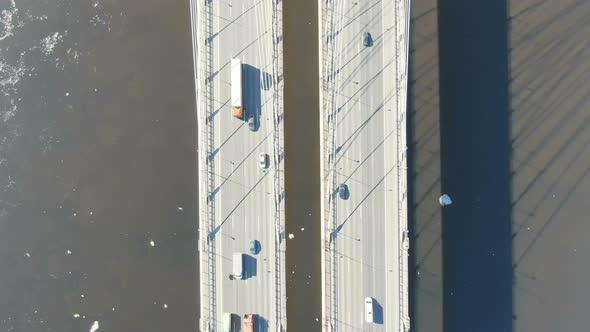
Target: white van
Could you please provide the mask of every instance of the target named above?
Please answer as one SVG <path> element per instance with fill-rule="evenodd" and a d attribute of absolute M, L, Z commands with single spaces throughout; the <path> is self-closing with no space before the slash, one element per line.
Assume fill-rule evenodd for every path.
<path fill-rule="evenodd" d="M 223 332 L 232 332 L 233 328 L 233 315 L 230 313 L 224 312 L 223 315 L 223 321 L 222 319 L 223 325 Z"/>
<path fill-rule="evenodd" d="M 241 253 L 234 253 L 233 256 L 233 275 L 234 279 L 238 279 L 239 280 L 243 279 L 243 254 Z"/>
<path fill-rule="evenodd" d="M 364 301 L 365 305 L 365 321 L 368 323 L 372 323 L 374 322 L 373 313 L 374 306 L 373 303 L 373 299 L 370 297 L 366 297 Z"/>

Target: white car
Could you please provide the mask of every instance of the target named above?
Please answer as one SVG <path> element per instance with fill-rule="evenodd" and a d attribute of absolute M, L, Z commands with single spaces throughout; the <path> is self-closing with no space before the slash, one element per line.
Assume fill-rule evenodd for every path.
<path fill-rule="evenodd" d="M 373 311 L 374 307 L 373 303 L 373 299 L 370 297 L 366 297 L 364 301 L 365 307 L 365 321 L 368 323 L 372 323 L 374 322 Z"/>
<path fill-rule="evenodd" d="M 269 159 L 268 154 L 264 153 L 260 153 L 259 156 L 259 165 L 262 170 L 266 170 L 268 168 L 269 164 Z"/>

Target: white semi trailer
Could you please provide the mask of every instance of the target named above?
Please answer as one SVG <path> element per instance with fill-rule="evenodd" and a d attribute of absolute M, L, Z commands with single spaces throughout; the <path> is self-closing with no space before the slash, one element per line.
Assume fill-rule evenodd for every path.
<path fill-rule="evenodd" d="M 238 118 L 243 119 L 244 115 L 242 100 L 242 65 L 240 59 L 231 59 L 231 98 L 232 116 Z"/>
<path fill-rule="evenodd" d="M 233 278 L 239 280 L 245 279 L 244 278 L 243 257 L 243 253 L 234 253 L 233 256 L 233 263 L 232 261 L 233 269 Z"/>

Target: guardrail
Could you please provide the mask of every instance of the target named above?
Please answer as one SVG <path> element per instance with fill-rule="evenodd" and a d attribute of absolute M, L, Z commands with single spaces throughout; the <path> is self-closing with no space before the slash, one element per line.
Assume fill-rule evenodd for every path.
<path fill-rule="evenodd" d="M 282 29 L 282 4 L 281 0 L 272 0 L 272 12 L 271 27 L 273 70 L 272 80 L 273 92 L 273 107 L 272 107 L 274 131 L 273 132 L 273 163 L 275 171 L 274 182 L 275 218 L 275 310 L 276 320 L 275 331 L 281 332 L 286 331 L 286 302 L 284 298 L 285 276 L 285 267 L 283 263 L 285 258 L 284 227 L 284 217 L 285 213 L 284 206 L 284 194 L 285 190 L 284 185 L 283 149 L 284 145 L 283 124 L 284 113 L 283 92 Z"/>
<path fill-rule="evenodd" d="M 409 242 L 408 223 L 407 218 L 408 214 L 407 185 L 407 135 L 406 130 L 407 99 L 409 42 L 410 4 L 410 0 L 395 0 L 395 35 L 396 39 L 395 48 L 396 60 L 396 91 L 397 99 L 396 103 L 397 143 L 398 163 L 397 167 L 398 187 L 398 220 L 400 236 L 399 247 L 399 272 L 400 320 L 399 331 L 406 332 L 410 330 L 410 324 L 408 298 L 408 272 Z"/>
<path fill-rule="evenodd" d="M 213 18 L 213 0 L 190 0 L 190 7 L 195 78 L 197 113 L 197 128 L 199 179 L 199 241 L 200 293 L 201 304 L 199 326 L 199 330 L 211 332 L 217 330 L 216 287 L 216 252 L 214 235 L 215 227 L 215 200 L 211 195 L 215 190 L 215 170 L 212 155 L 215 143 L 213 117 L 214 111 L 213 84 L 211 77 L 213 70 L 213 47 L 211 42 Z M 282 124 L 284 113 L 283 104 L 282 19 L 282 0 L 269 0 L 272 5 L 272 43 L 273 99 L 272 106 L 274 130 L 273 135 L 273 163 L 275 171 L 274 182 L 275 212 L 275 289 L 276 325 L 274 331 L 286 331 L 286 299 L 284 298 L 285 274 L 284 258 L 285 254 L 284 231 L 284 190 L 283 135 Z"/>
<path fill-rule="evenodd" d="M 336 214 L 336 203 L 332 196 L 336 186 L 336 179 L 334 167 L 335 135 L 335 128 L 337 119 L 336 100 L 337 63 L 336 58 L 339 54 L 336 49 L 337 45 L 336 30 L 338 5 L 342 1 L 328 0 L 320 0 L 319 4 L 320 8 L 320 57 L 322 74 L 320 84 L 320 95 L 322 106 L 321 123 L 324 141 L 322 145 L 322 198 L 323 218 L 322 241 L 322 294 L 323 308 L 322 323 L 325 331 L 337 331 L 338 303 L 337 299 L 338 287 L 336 251 L 335 232 L 337 227 Z"/>
<path fill-rule="evenodd" d="M 197 113 L 197 129 L 199 180 L 199 237 L 198 241 L 200 276 L 200 316 L 199 327 L 201 331 L 216 331 L 216 279 L 215 242 L 212 236 L 215 225 L 215 203 L 211 193 L 215 190 L 214 160 L 210 157 L 214 147 L 214 128 L 211 116 L 213 112 L 213 86 L 210 78 L 213 66 L 212 47 L 209 39 L 212 34 L 212 5 L 211 0 L 190 0 L 190 5 L 193 51 L 193 60 L 195 80 Z"/>

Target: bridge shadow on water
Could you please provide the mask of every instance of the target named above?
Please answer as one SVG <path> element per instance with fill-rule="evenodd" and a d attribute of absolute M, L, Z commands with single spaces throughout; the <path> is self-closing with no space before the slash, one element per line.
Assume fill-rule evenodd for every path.
<path fill-rule="evenodd" d="M 435 332 L 442 331 L 442 265 L 441 208 L 437 201 L 440 194 L 440 166 L 439 89 L 437 7 L 437 0 L 415 0 L 412 4 L 410 31 L 410 40 L 408 96 L 408 224 L 411 236 L 410 246 L 409 297 L 411 326 L 414 331 Z"/>
<path fill-rule="evenodd" d="M 509 99 L 508 87 L 509 83 L 507 5 L 505 1 L 440 0 L 438 11 L 440 78 L 441 181 L 441 191 L 451 196 L 455 203 L 442 209 L 443 267 L 443 321 L 444 331 L 508 332 L 512 330 L 512 301 L 511 183 L 510 170 L 511 155 Z"/>
<path fill-rule="evenodd" d="M 583 83 L 590 80 L 590 2 L 577 0 L 552 1 L 530 0 L 499 2 L 416 0 L 413 4 L 409 91 L 410 177 L 410 214 L 412 237 L 411 315 L 414 331 L 531 331 L 586 330 L 586 300 L 590 294 L 579 282 L 590 278 L 590 270 L 584 262 L 590 254 L 585 242 L 590 226 L 587 222 L 590 170 L 590 116 L 587 111 L 590 86 Z M 442 208 L 434 203 L 441 191 L 451 195 L 455 204 Z"/>

